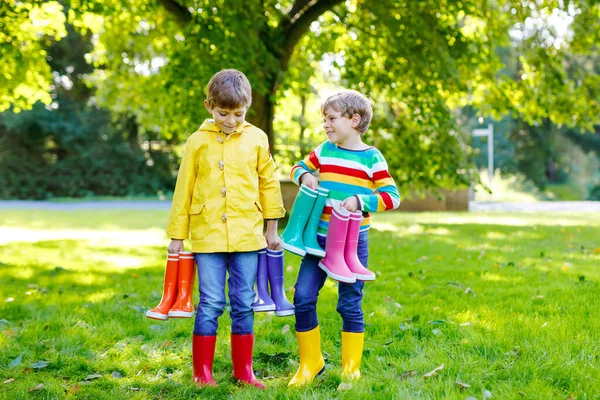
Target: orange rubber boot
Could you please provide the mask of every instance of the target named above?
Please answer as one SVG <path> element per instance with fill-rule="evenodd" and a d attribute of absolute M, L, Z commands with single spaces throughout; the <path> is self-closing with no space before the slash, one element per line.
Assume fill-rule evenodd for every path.
<path fill-rule="evenodd" d="M 179 263 L 179 254 L 168 254 L 164 279 L 163 294 L 160 302 L 158 306 L 146 312 L 146 316 L 149 318 L 159 320 L 166 320 L 169 318 L 168 313 L 176 299 Z"/>
<path fill-rule="evenodd" d="M 194 257 L 192 252 L 180 252 L 177 298 L 175 302 L 168 313 L 168 316 L 174 318 L 190 318 L 194 316 L 194 306 L 192 302 L 192 297 L 194 284 L 195 270 L 195 264 Z"/>

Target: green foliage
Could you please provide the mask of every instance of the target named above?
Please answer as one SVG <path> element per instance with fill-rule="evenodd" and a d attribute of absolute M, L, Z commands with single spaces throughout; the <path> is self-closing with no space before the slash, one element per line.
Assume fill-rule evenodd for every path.
<path fill-rule="evenodd" d="M 297 367 L 298 351 L 293 328 L 294 317 L 279 318 L 270 313 L 255 314 L 254 369 L 267 385 L 266 392 L 236 384 L 231 375 L 229 315 L 220 318 L 214 366 L 217 388 L 197 389 L 192 381 L 191 340 L 194 319 L 173 319 L 163 322 L 147 319 L 143 312 L 159 303 L 164 273 L 166 239 L 163 233 L 168 211 L 148 210 L 61 211 L 51 210 L 0 210 L 2 237 L 0 245 L 0 297 L 3 311 L 0 320 L 0 380 L 5 398 L 147 399 L 218 398 L 242 399 L 363 398 L 384 399 L 401 398 L 451 399 L 480 398 L 485 389 L 496 399 L 594 398 L 600 391 L 600 379 L 595 352 L 600 341 L 600 312 L 596 301 L 600 285 L 600 245 L 597 234 L 600 218 L 591 214 L 428 213 L 375 215 L 370 237 L 369 267 L 378 273 L 377 280 L 365 284 L 363 309 L 367 326 L 360 378 L 345 391 L 338 391 L 341 369 L 340 318 L 337 312 L 337 285 L 329 279 L 320 293 L 318 312 L 327 367 L 315 383 L 299 390 L 286 387 Z M 300 258 L 286 253 L 285 285 L 291 298 Z M 427 380 L 422 377 L 442 364 L 446 366 Z"/>
<path fill-rule="evenodd" d="M 589 191 L 588 198 L 586 199 L 590 200 L 595 201 L 600 201 L 600 184 L 598 184 L 591 188 L 591 190 Z"/>
<path fill-rule="evenodd" d="M 6 110 L 12 105 L 14 110 L 29 109 L 39 100 L 49 105 L 51 100 L 48 90 L 52 77 L 50 68 L 47 62 L 47 57 L 46 49 L 49 44 L 66 36 L 65 22 L 66 18 L 63 12 L 63 7 L 56 1 L 48 1 L 36 0 L 24 2 L 4 1 L 0 10 L 0 112 Z"/>
<path fill-rule="evenodd" d="M 592 1 L 558 2 L 551 0 L 526 3 L 504 0 L 497 2 L 427 0 L 412 2 L 389 0 L 246 1 L 170 0 L 65 0 L 67 20 L 83 35 L 94 34 L 94 48 L 85 55 L 94 70 L 86 80 L 97 88 L 96 100 L 120 115 L 133 116 L 143 129 L 159 133 L 163 139 L 181 141 L 194 131 L 207 115 L 202 105 L 205 84 L 213 73 L 225 67 L 238 68 L 247 74 L 255 89 L 251 118 L 272 138 L 272 145 L 298 143 L 297 149 L 284 149 L 283 160 L 302 153 L 315 137 L 308 125 L 297 124 L 298 138 L 290 141 L 286 130 L 273 133 L 272 127 L 276 114 L 286 114 L 286 92 L 307 100 L 316 86 L 311 81 L 321 66 L 329 71 L 324 76 L 334 84 L 358 89 L 373 99 L 378 108 L 373 125 L 373 142 L 383 147 L 400 184 L 418 188 L 467 185 L 473 177 L 469 140 L 463 137 L 454 112 L 465 106 L 474 106 L 482 115 L 497 118 L 507 115 L 533 126 L 544 121 L 589 130 L 598 123 L 600 83 L 596 60 L 600 31 L 596 26 L 600 5 Z M 40 72 L 39 87 L 50 83 L 50 76 L 34 54 L 25 53 L 17 67 L 37 60 L 31 70 Z M 573 35 L 559 33 L 549 21 L 554 18 L 570 24 Z M 12 33 L 28 14 L 15 12 L 8 20 Z M 505 62 L 500 54 L 508 48 L 518 49 L 517 57 Z M 1 58 L 0 71 L 11 70 L 6 58 Z M 48 33 L 31 45 L 41 48 Z M 302 123 L 302 111 L 291 117 Z M 511 74 L 506 71 L 506 62 L 513 62 Z"/>
<path fill-rule="evenodd" d="M 0 198 L 43 199 L 54 197 L 83 197 L 91 195 L 125 196 L 130 195 L 155 195 L 160 191 L 172 190 L 174 179 L 170 172 L 177 161 L 168 147 L 150 148 L 145 151 L 139 145 L 137 136 L 132 139 L 127 137 L 127 126 L 114 125 L 107 112 L 64 99 L 59 99 L 61 106 L 58 110 L 48 110 L 39 103 L 32 110 L 18 114 L 4 113 L 0 121 L 0 168 L 3 172 L 0 176 Z M 134 121 L 123 121 L 135 129 Z"/>

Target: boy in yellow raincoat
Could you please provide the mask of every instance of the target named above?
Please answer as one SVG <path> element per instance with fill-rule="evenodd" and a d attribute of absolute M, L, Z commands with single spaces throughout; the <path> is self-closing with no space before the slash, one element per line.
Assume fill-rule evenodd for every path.
<path fill-rule="evenodd" d="M 200 300 L 197 309 L 192 345 L 194 372 L 194 381 L 199 385 L 216 385 L 212 373 L 218 317 L 222 315 L 226 302 L 224 287 L 227 271 L 232 322 L 231 331 L 231 352 L 234 374 L 237 379 L 260 388 L 265 387 L 254 375 L 252 367 L 253 333 L 254 316 L 252 306 L 255 297 L 254 286 L 257 277 L 258 249 L 278 249 L 277 220 L 285 215 L 279 182 L 275 175 L 276 166 L 270 154 L 267 136 L 262 130 L 245 121 L 245 116 L 252 100 L 251 84 L 241 71 L 230 69 L 215 74 L 208 83 L 205 107 L 213 118 L 207 119 L 187 141 L 177 180 L 166 234 L 172 239 L 167 250 L 172 255 L 183 251 L 183 241 L 189 235 L 198 269 Z M 266 233 L 263 237 L 264 219 L 267 223 Z"/>

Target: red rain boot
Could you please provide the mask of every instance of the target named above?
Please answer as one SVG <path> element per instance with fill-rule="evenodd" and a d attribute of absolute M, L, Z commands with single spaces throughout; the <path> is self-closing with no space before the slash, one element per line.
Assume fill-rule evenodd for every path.
<path fill-rule="evenodd" d="M 245 383 L 250 384 L 263 390 L 266 386 L 256 378 L 253 371 L 252 362 L 252 356 L 254 341 L 254 334 L 242 334 L 240 335 L 231 333 L 231 353 L 234 377 L 239 380 Z"/>
<path fill-rule="evenodd" d="M 177 299 L 168 313 L 168 316 L 174 318 L 191 318 L 194 314 L 194 306 L 192 302 L 192 297 L 194 284 L 195 270 L 195 264 L 194 257 L 192 252 L 180 252 L 178 283 L 178 290 Z"/>
<path fill-rule="evenodd" d="M 356 277 L 350 270 L 347 265 L 344 258 L 344 251 L 350 212 L 345 209 L 341 208 L 333 208 L 328 227 L 326 245 L 326 256 L 318 263 L 319 267 L 325 271 L 329 277 L 335 280 L 346 283 L 352 283 L 356 282 Z"/>
<path fill-rule="evenodd" d="M 193 335 L 192 340 L 193 376 L 193 380 L 199 387 L 206 386 L 217 386 L 212 376 L 212 370 L 216 340 L 216 336 L 209 336 Z"/>
<path fill-rule="evenodd" d="M 370 281 L 375 280 L 375 274 L 363 266 L 358 257 L 357 251 L 358 247 L 358 241 L 360 230 L 360 226 L 362 219 L 362 213 L 359 212 L 350 214 L 344 252 L 344 259 L 349 269 L 355 276 L 357 280 L 366 281 Z"/>
<path fill-rule="evenodd" d="M 176 299 L 179 263 L 179 254 L 168 254 L 164 278 L 163 294 L 160 302 L 158 306 L 146 312 L 146 316 L 149 318 L 159 320 L 166 320 L 169 318 L 168 313 Z"/>

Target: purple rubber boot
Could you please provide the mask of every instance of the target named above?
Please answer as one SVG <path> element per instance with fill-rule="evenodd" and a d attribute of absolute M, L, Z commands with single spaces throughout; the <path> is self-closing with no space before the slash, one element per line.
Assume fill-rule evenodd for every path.
<path fill-rule="evenodd" d="M 285 316 L 294 315 L 295 309 L 293 305 L 286 298 L 284 286 L 284 258 L 283 260 L 284 250 L 273 250 L 267 249 L 267 260 L 268 272 L 271 294 L 276 306 L 275 313 L 278 316 Z"/>
<path fill-rule="evenodd" d="M 268 287 L 268 281 L 267 252 L 263 249 L 258 252 L 258 261 L 257 284 L 257 292 L 255 300 L 252 306 L 254 312 L 276 311 L 276 306 L 269 294 Z"/>

